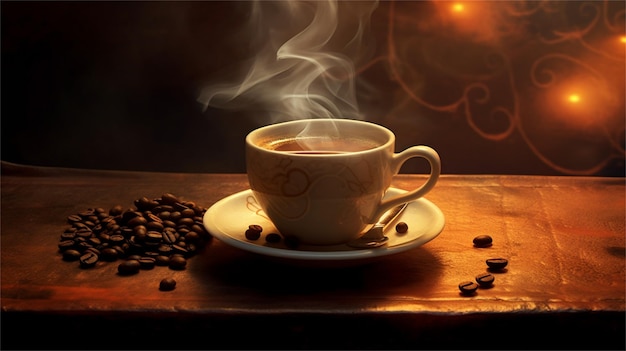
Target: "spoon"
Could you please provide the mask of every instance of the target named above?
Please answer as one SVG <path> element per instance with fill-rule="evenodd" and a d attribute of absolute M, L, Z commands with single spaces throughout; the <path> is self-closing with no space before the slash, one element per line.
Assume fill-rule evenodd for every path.
<path fill-rule="evenodd" d="M 389 223 L 395 218 L 407 207 L 408 203 L 404 203 L 393 208 L 384 213 L 383 215 L 375 225 L 360 237 L 348 242 L 347 245 L 356 248 L 376 248 L 384 245 L 388 241 L 388 237 L 384 235 L 384 230 L 388 223 Z"/>

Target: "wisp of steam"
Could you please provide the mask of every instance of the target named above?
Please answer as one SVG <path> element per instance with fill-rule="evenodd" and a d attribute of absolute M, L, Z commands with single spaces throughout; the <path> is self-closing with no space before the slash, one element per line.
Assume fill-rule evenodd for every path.
<path fill-rule="evenodd" d="M 250 27 L 247 32 L 259 47 L 254 58 L 247 62 L 248 67 L 244 76 L 234 77 L 232 81 L 215 83 L 204 88 L 198 98 L 206 110 L 209 106 L 217 108 L 243 110 L 251 107 L 269 114 L 272 122 L 288 120 L 314 118 L 340 118 L 363 119 L 358 108 L 355 87 L 355 71 L 353 59 L 358 57 L 363 49 L 363 39 L 368 29 L 371 14 L 377 6 L 378 2 L 345 2 L 333 0 L 321 1 L 252 1 Z"/>

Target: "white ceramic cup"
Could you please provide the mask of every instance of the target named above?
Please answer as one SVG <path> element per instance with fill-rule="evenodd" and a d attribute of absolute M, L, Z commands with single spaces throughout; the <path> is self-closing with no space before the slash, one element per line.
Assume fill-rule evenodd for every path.
<path fill-rule="evenodd" d="M 423 196 L 435 186 L 441 171 L 440 158 L 436 151 L 428 146 L 413 146 L 395 154 L 395 135 L 388 129 L 372 122 L 344 119 L 306 119 L 268 125 L 252 131 L 246 136 L 246 158 L 247 174 L 251 190 L 258 203 L 282 235 L 295 237 L 301 243 L 315 245 L 331 245 L 345 243 L 362 235 L 389 209 L 400 204 L 413 201 Z M 418 187 L 405 193 L 383 199 L 387 189 L 405 161 L 416 157 L 425 158 L 430 164 L 430 177 Z"/>

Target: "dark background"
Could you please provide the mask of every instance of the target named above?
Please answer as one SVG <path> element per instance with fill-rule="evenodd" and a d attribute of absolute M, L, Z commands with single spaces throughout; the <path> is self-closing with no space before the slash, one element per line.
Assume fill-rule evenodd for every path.
<path fill-rule="evenodd" d="M 356 62 L 359 107 L 365 119 L 384 125 L 396 133 L 398 151 L 416 143 L 432 146 L 441 154 L 443 173 L 583 175 L 624 176 L 624 44 L 618 41 L 624 34 L 624 2 L 553 2 L 553 8 L 514 2 L 476 2 L 476 17 L 456 22 L 446 7 L 452 2 L 411 1 L 394 3 L 382 1 L 374 11 L 367 43 L 368 59 Z M 268 122 L 264 111 L 209 108 L 205 111 L 197 99 L 203 86 L 241 71 L 243 59 L 255 56 L 255 47 L 246 33 L 251 3 L 245 1 L 143 2 L 114 2 L 2 1 L 1 114 L 1 160 L 23 164 L 85 168 L 175 172 L 245 172 L 243 146 L 246 133 Z M 591 108 L 569 113 L 553 97 L 558 85 L 547 86 L 535 64 L 548 65 L 560 76 L 584 81 L 592 77 L 592 84 L 582 84 L 597 98 Z M 427 167 L 415 159 L 404 166 L 402 172 L 423 172 Z M 484 91 L 490 93 L 485 103 L 478 102 Z M 579 33 L 565 40 L 559 33 Z M 484 90 L 463 90 L 480 84 Z M 493 65 L 485 63 L 495 56 Z"/>

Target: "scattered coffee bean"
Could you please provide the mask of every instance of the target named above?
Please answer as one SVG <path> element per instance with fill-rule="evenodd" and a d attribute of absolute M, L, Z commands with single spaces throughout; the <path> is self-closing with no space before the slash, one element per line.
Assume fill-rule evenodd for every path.
<path fill-rule="evenodd" d="M 508 260 L 503 258 L 491 258 L 493 259 L 488 259 L 487 258 L 486 263 L 491 270 L 498 271 L 504 269 L 508 264 Z"/>
<path fill-rule="evenodd" d="M 464 281 L 459 284 L 458 287 L 462 294 L 469 295 L 475 293 L 478 288 L 478 284 L 475 283 L 471 281 Z"/>
<path fill-rule="evenodd" d="M 176 281 L 172 278 L 165 278 L 161 280 L 159 286 L 159 290 L 164 291 L 169 291 L 174 290 L 176 285 Z"/>
<path fill-rule="evenodd" d="M 258 240 L 260 237 L 263 229 L 262 226 L 255 224 L 251 224 L 253 225 L 249 225 L 248 229 L 246 230 L 245 235 L 246 239 L 251 240 Z"/>
<path fill-rule="evenodd" d="M 491 274 L 487 273 L 483 273 L 478 275 L 475 277 L 477 283 L 482 287 L 488 287 L 492 285 L 495 279 L 495 277 Z"/>
<path fill-rule="evenodd" d="M 487 235 L 479 235 L 474 238 L 473 241 L 474 246 L 482 248 L 491 246 L 493 241 L 491 236 Z"/>
<path fill-rule="evenodd" d="M 138 273 L 140 270 L 141 266 L 138 260 L 133 259 L 129 259 L 119 264 L 117 269 L 119 274 L 122 275 L 130 275 Z"/>
<path fill-rule="evenodd" d="M 398 233 L 406 233 L 408 230 L 408 224 L 405 222 L 401 222 L 397 223 L 395 228 Z"/>
<path fill-rule="evenodd" d="M 280 242 L 282 238 L 280 234 L 276 233 L 270 233 L 266 235 L 265 240 L 269 243 L 276 243 Z"/>
<path fill-rule="evenodd" d="M 174 255 L 176 256 L 170 257 L 169 264 L 169 268 L 177 270 L 181 270 L 185 269 L 187 262 L 185 258 L 184 257 L 179 255 Z"/>

